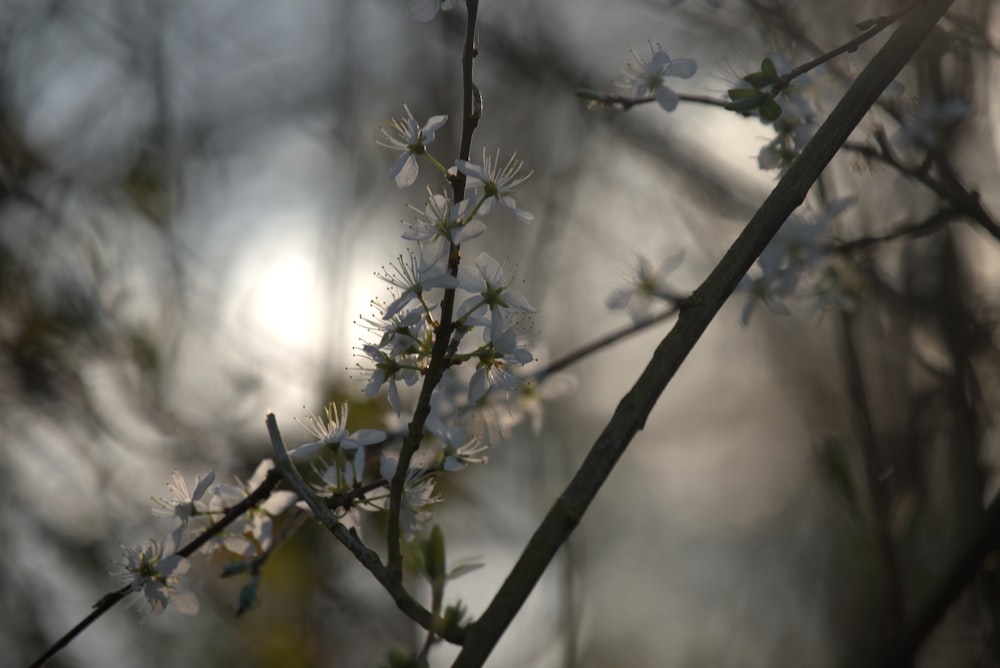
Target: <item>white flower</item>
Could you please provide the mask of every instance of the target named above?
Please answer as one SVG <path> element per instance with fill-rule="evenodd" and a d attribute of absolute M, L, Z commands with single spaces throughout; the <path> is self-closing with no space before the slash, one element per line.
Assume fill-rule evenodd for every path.
<path fill-rule="evenodd" d="M 633 97 L 639 98 L 652 95 L 660 106 L 668 112 L 673 111 L 679 105 L 680 97 L 665 84 L 665 78 L 670 76 L 688 79 L 697 71 L 697 63 L 691 59 L 682 59 L 672 60 L 658 43 L 655 47 L 649 42 L 651 57 L 649 61 L 632 51 L 632 60 L 626 64 L 626 69 L 622 70 L 623 80 L 617 84 L 629 89 Z"/>
<path fill-rule="evenodd" d="M 195 614 L 201 609 L 195 593 L 178 588 L 181 577 L 191 569 L 189 560 L 177 554 L 163 555 L 172 551 L 174 545 L 170 542 L 164 543 L 150 542 L 138 547 L 127 547 L 122 544 L 123 558 L 117 563 L 124 569 L 117 573 L 129 586 L 130 592 L 141 592 L 145 598 L 146 614 L 159 614 L 171 603 L 182 614 Z"/>
<path fill-rule="evenodd" d="M 422 525 L 433 516 L 428 506 L 441 500 L 434 490 L 434 477 L 422 466 L 431 464 L 429 460 L 418 456 L 419 450 L 411 461 L 411 466 L 407 473 L 400 511 L 400 521 L 404 536 L 408 540 L 413 537 Z M 396 450 L 385 449 L 382 454 L 380 473 L 385 480 L 392 480 L 398 465 L 399 454 Z M 387 494 L 376 502 L 384 508 L 388 508 L 389 498 Z"/>
<path fill-rule="evenodd" d="M 532 353 L 519 345 L 519 339 L 524 337 L 530 328 L 530 322 L 523 313 L 519 317 L 502 318 L 495 315 L 488 330 L 487 343 L 478 354 L 478 361 L 469 386 L 469 403 L 476 403 L 495 387 L 510 392 L 519 390 L 520 379 L 507 368 L 512 364 L 522 365 L 533 360 Z"/>
<path fill-rule="evenodd" d="M 185 529 L 189 527 L 190 520 L 196 516 L 199 520 L 199 526 L 190 530 L 196 532 L 209 525 L 208 504 L 200 501 L 214 480 L 214 471 L 210 471 L 205 475 L 197 478 L 194 493 L 190 493 L 183 476 L 176 468 L 172 473 L 170 480 L 166 485 L 171 498 L 153 497 L 156 506 L 152 507 L 152 512 L 158 516 L 175 518 L 175 523 L 172 535 L 175 544 L 179 544 L 183 536 Z"/>
<path fill-rule="evenodd" d="M 487 253 L 483 252 L 477 258 L 474 267 L 463 266 L 459 268 L 458 279 L 459 287 L 473 295 L 463 302 L 459 307 L 457 313 L 459 319 L 465 318 L 472 320 L 479 318 L 488 309 L 492 318 L 502 318 L 504 310 L 513 309 L 532 313 L 538 311 L 520 293 L 509 288 L 514 280 L 514 274 Z"/>
<path fill-rule="evenodd" d="M 610 309 L 627 309 L 634 323 L 647 322 L 653 315 L 653 308 L 663 303 L 676 301 L 677 296 L 667 282 L 665 278 L 678 267 L 684 259 L 682 251 L 668 258 L 655 270 L 650 261 L 643 257 L 638 257 L 638 266 L 634 268 L 633 275 L 629 277 L 629 287 L 616 289 L 605 302 Z"/>
<path fill-rule="evenodd" d="M 469 464 L 488 462 L 488 457 L 479 455 L 489 448 L 475 437 L 467 438 L 464 430 L 456 426 L 447 427 L 436 415 L 432 414 L 428 418 L 425 424 L 426 428 L 441 442 L 443 458 L 441 468 L 447 471 L 457 471 L 463 469 Z"/>
<path fill-rule="evenodd" d="M 527 224 L 535 220 L 532 213 L 517 208 L 516 202 L 511 195 L 514 189 L 530 177 L 532 172 L 522 176 L 517 176 L 523 165 L 514 153 L 506 164 L 501 168 L 499 149 L 494 157 L 488 156 L 484 146 L 482 166 L 463 160 L 456 161 L 456 168 L 468 177 L 467 188 L 482 188 L 485 198 L 479 210 L 484 216 L 491 210 L 494 200 L 499 202 L 508 209 L 522 222 Z"/>
<path fill-rule="evenodd" d="M 427 145 L 433 141 L 436 131 L 442 127 L 447 120 L 447 115 L 432 116 L 421 128 L 408 108 L 404 103 L 405 117 L 399 120 L 391 118 L 389 125 L 399 138 L 395 138 L 384 129 L 380 129 L 387 142 L 377 142 L 380 146 L 403 152 L 389 173 L 399 188 L 410 187 L 416 180 L 419 169 L 416 156 L 425 154 Z"/>
<path fill-rule="evenodd" d="M 414 299 L 422 300 L 424 291 L 433 288 L 457 288 L 457 279 L 448 272 L 447 266 L 429 259 L 422 254 L 419 259 L 409 250 L 406 258 L 402 255 L 398 256 L 397 263 L 390 263 L 390 270 L 383 269 L 384 273 L 376 275 L 402 291 L 386 309 L 383 315 L 383 320 L 390 320 L 395 316 Z"/>
<path fill-rule="evenodd" d="M 427 22 L 431 20 L 441 11 L 449 11 L 455 7 L 457 0 L 410 0 L 407 9 L 407 16 L 412 20 L 422 22 Z"/>
<path fill-rule="evenodd" d="M 245 556 L 257 554 L 270 547 L 272 538 L 272 523 L 271 516 L 279 515 L 289 508 L 297 499 L 296 495 L 289 491 L 274 491 L 266 500 L 246 512 L 206 545 L 209 551 L 221 545 L 234 554 Z M 210 510 L 220 515 L 244 500 L 263 483 L 268 473 L 275 465 L 272 459 L 265 459 L 260 462 L 249 480 L 245 483 L 237 478 L 235 486 L 223 484 L 212 487 L 210 491 Z"/>
<path fill-rule="evenodd" d="M 406 312 L 395 315 L 388 322 L 382 319 L 375 320 L 368 318 L 362 318 L 362 325 L 371 332 L 379 335 L 379 341 L 374 348 L 385 350 L 390 357 L 397 358 L 429 351 L 433 341 L 428 321 L 425 313 L 420 309 L 413 309 Z"/>
<path fill-rule="evenodd" d="M 460 245 L 483 234 L 486 228 L 485 224 L 478 220 L 464 220 L 474 202 L 468 199 L 456 204 L 445 196 L 428 192 L 429 199 L 423 212 L 411 206 L 420 216 L 417 220 L 409 224 L 409 230 L 402 235 L 404 239 L 418 242 L 428 263 L 437 262 L 447 254 L 450 249 L 451 244 Z"/>
<path fill-rule="evenodd" d="M 388 383 L 388 396 L 390 403 L 397 415 L 401 413 L 401 401 L 397 385 L 397 380 L 402 380 L 406 385 L 411 386 L 420 378 L 416 359 L 407 357 L 396 357 L 386 352 L 376 345 L 366 344 L 359 350 L 372 361 L 371 369 L 358 364 L 359 369 L 371 374 L 370 379 L 363 392 L 368 397 L 374 397 L 379 391 L 382 385 Z"/>
<path fill-rule="evenodd" d="M 379 430 L 369 429 L 362 429 L 352 433 L 345 428 L 349 412 L 349 404 L 343 401 L 340 412 L 334 403 L 330 402 L 325 408 L 325 419 L 312 414 L 307 415 L 305 424 L 300 423 L 308 431 L 319 440 L 296 448 L 288 454 L 293 460 L 300 461 L 308 460 L 325 449 L 341 449 L 355 452 L 362 451 L 364 447 L 382 442 L 386 439 L 385 433 Z"/>

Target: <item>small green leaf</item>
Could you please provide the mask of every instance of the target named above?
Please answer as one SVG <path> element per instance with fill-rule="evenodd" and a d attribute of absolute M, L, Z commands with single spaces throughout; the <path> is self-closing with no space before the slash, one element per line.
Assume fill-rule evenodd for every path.
<path fill-rule="evenodd" d="M 445 548 L 443 534 L 439 525 L 435 524 L 432 528 L 429 536 L 425 541 L 423 547 L 424 555 L 424 568 L 425 574 L 429 581 L 433 583 L 443 580 L 446 574 L 446 565 Z"/>
<path fill-rule="evenodd" d="M 467 613 L 465 606 L 460 601 L 453 605 L 447 606 L 442 616 L 442 620 L 444 623 L 444 628 L 440 630 L 440 634 L 447 634 L 450 632 L 460 632 L 462 628 L 463 622 Z"/>
<path fill-rule="evenodd" d="M 731 100 L 736 101 L 753 98 L 758 98 L 762 96 L 761 92 L 757 90 L 744 88 L 737 88 L 735 89 L 729 89 L 727 92 Z"/>
<path fill-rule="evenodd" d="M 380 666 L 380 668 L 419 668 L 421 664 L 416 656 L 398 648 L 390 648 L 388 652 L 387 661 Z"/>
<path fill-rule="evenodd" d="M 248 561 L 240 561 L 232 560 L 224 565 L 221 575 L 224 578 L 243 573 L 252 568 L 254 562 Z"/>
<path fill-rule="evenodd" d="M 751 89 L 733 89 L 728 92 L 732 102 L 725 106 L 727 109 L 741 112 L 750 112 L 758 108 L 765 96 L 758 91 Z"/>
<path fill-rule="evenodd" d="M 236 615 L 238 617 L 259 605 L 260 599 L 259 584 L 257 578 L 253 578 L 240 590 Z"/>
<path fill-rule="evenodd" d="M 772 98 L 766 95 L 762 101 L 761 101 L 759 113 L 762 120 L 766 122 L 773 122 L 782 116 L 782 107 Z"/>
<path fill-rule="evenodd" d="M 768 57 L 763 59 L 761 66 L 761 72 L 772 76 L 777 78 L 778 74 L 775 64 L 771 58 Z"/>
<path fill-rule="evenodd" d="M 744 76 L 743 79 L 752 86 L 757 89 L 762 89 L 778 82 L 778 78 L 776 74 L 763 72 L 756 72 Z"/>

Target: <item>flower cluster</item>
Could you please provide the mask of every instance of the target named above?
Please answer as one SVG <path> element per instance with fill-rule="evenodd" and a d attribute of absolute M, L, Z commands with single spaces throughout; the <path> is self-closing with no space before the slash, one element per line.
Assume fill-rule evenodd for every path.
<path fill-rule="evenodd" d="M 764 98 L 775 107 L 770 114 L 767 103 L 750 109 L 763 123 L 772 126 L 776 132 L 775 137 L 763 147 L 758 155 L 758 166 L 763 170 L 777 169 L 783 174 L 812 138 L 818 128 L 817 115 L 805 93 L 812 87 L 812 78 L 808 75 L 800 75 L 795 82 L 780 87 L 780 92 Z M 753 77 L 764 77 L 763 81 L 775 81 L 791 72 L 791 66 L 781 53 L 771 53 L 764 60 L 767 77 L 764 71 L 737 77 L 731 84 L 730 94 L 754 88 L 751 82 L 759 81 Z"/>
<path fill-rule="evenodd" d="M 473 266 L 459 265 L 457 251 L 462 244 L 482 236 L 487 229 L 483 219 L 499 204 L 525 225 L 534 221 L 533 214 L 517 205 L 514 190 L 531 176 L 515 153 L 504 161 L 499 150 L 492 154 L 483 148 L 481 163 L 458 159 L 453 167 L 445 169 L 428 151 L 428 145 L 445 117 L 437 116 L 421 127 L 406 108 L 406 119 L 390 123 L 401 138 L 382 145 L 405 153 L 389 173 L 399 185 L 412 185 L 412 178 L 400 179 L 400 174 L 416 175 L 416 167 L 405 164 L 419 157 L 427 158 L 451 184 L 464 177 L 464 197 L 457 202 L 428 188 L 428 198 L 423 209 L 411 207 L 417 216 L 401 237 L 418 245 L 378 274 L 389 286 L 389 299 L 373 301 L 378 317 L 362 319 L 374 338 L 359 347 L 359 367 L 369 378 L 363 393 L 373 396 L 386 386 L 390 404 L 398 417 L 402 410 L 400 383 L 411 386 L 428 370 L 440 325 L 436 310 L 445 291 L 456 291 L 464 295 L 455 312 L 446 362 L 449 367 L 475 362 L 468 398 L 473 403 L 483 398 L 491 389 L 516 390 L 517 383 L 509 368 L 531 362 L 532 356 L 523 343 L 531 334 L 530 314 L 537 310 L 513 287 L 514 277 L 510 269 L 486 253 L 479 253 Z"/>
<path fill-rule="evenodd" d="M 749 296 L 741 315 L 742 324 L 747 324 L 757 303 L 762 302 L 775 314 L 789 314 L 787 300 L 804 295 L 823 308 L 834 302 L 843 307 L 850 306 L 849 295 L 842 290 L 842 281 L 838 280 L 839 274 L 828 253 L 831 235 L 829 227 L 831 221 L 841 214 L 857 200 L 852 197 L 835 200 L 821 213 L 815 216 L 795 215 L 786 222 L 758 259 L 759 274 L 755 277 L 745 276 L 737 289 Z"/>
<path fill-rule="evenodd" d="M 158 614 L 163 612 L 168 604 L 172 603 L 175 609 L 184 614 L 195 614 L 201 609 L 196 594 L 179 587 L 180 578 L 190 570 L 191 565 L 188 559 L 174 553 L 172 542 L 159 543 L 154 541 L 150 541 L 138 547 L 129 547 L 122 545 L 123 557 L 119 564 L 123 570 L 117 573 L 128 584 L 130 592 L 142 592 L 144 598 L 146 614 Z"/>
<path fill-rule="evenodd" d="M 246 483 L 237 479 L 235 484 L 213 484 L 215 478 L 213 470 L 198 478 L 192 493 L 180 472 L 174 471 L 167 483 L 168 497 L 154 497 L 153 515 L 171 519 L 173 525 L 164 541 L 150 541 L 138 547 L 124 547 L 123 558 L 118 564 L 122 567 L 121 575 L 132 584 L 132 590 L 143 593 L 146 603 L 146 612 L 155 614 L 163 611 L 170 601 L 181 612 L 192 614 L 198 611 L 197 600 L 192 593 L 179 588 L 180 579 L 190 570 L 190 562 L 175 551 L 184 541 L 202 533 L 219 520 L 235 505 L 245 500 L 251 492 L 260 486 L 274 465 L 273 460 L 265 459 Z M 266 500 L 251 508 L 212 536 L 199 550 L 205 555 L 221 549 L 243 559 L 257 558 L 271 548 L 273 533 L 273 517 L 283 513 L 297 500 L 293 492 L 275 491 Z"/>

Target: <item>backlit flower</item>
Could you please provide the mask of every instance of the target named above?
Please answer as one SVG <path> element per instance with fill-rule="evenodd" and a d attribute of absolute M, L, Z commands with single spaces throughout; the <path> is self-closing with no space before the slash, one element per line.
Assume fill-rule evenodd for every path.
<path fill-rule="evenodd" d="M 651 59 L 647 60 L 632 50 L 632 60 L 626 64 L 626 69 L 622 71 L 623 78 L 619 85 L 630 90 L 632 95 L 637 98 L 652 95 L 660 106 L 667 111 L 673 111 L 679 105 L 680 97 L 665 84 L 666 77 L 690 78 L 697 71 L 697 63 L 691 59 L 682 59 L 672 60 L 659 44 L 655 46 L 650 42 Z"/>

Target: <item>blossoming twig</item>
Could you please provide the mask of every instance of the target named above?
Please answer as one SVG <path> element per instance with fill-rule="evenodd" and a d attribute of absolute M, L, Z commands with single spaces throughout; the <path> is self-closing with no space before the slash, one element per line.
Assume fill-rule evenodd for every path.
<path fill-rule="evenodd" d="M 277 465 L 275 469 L 307 505 L 313 514 L 372 574 L 391 596 L 399 609 L 425 629 L 437 631 L 448 627 L 444 622 L 418 603 L 404 588 L 400 579 L 385 567 L 377 554 L 362 542 L 355 531 L 344 526 L 332 512 L 325 501 L 316 495 L 296 469 L 286 449 L 273 413 L 268 413 L 265 421 Z M 461 645 L 465 635 L 459 630 L 451 629 L 442 637 L 451 642 Z"/>
<path fill-rule="evenodd" d="M 410 462 L 423 437 L 425 423 L 431 412 L 431 397 L 445 370 L 445 360 L 454 328 L 452 320 L 455 300 L 455 288 L 447 288 L 440 307 L 440 320 L 435 335 L 431 358 L 409 428 L 400 450 L 398 464 L 391 481 L 387 533 L 387 570 L 398 583 L 402 578 L 402 559 L 400 515 Z M 469 160 L 472 136 L 479 122 L 481 107 L 474 102 L 478 93 L 473 80 L 473 62 L 476 55 L 475 39 L 479 0 L 467 0 L 467 22 L 462 61 L 463 75 L 463 127 L 458 160 Z M 466 175 L 459 171 L 451 178 L 454 204 L 464 200 L 466 187 Z M 458 272 L 459 258 L 456 245 L 452 242 L 448 260 L 448 271 L 454 277 Z"/>

